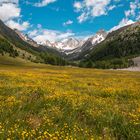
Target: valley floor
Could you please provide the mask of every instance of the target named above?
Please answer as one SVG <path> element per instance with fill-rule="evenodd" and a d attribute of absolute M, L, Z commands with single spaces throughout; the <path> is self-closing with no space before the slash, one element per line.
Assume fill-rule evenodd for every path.
<path fill-rule="evenodd" d="M 121 69 L 117 69 L 119 70 L 132 71 L 140 71 L 140 57 L 135 57 L 137 58 L 132 59 L 134 63 L 135 66 L 127 68 Z"/>
<path fill-rule="evenodd" d="M 136 67 L 132 67 L 121 69 L 118 70 L 132 71 L 140 71 L 140 66 L 134 66 Z"/>
<path fill-rule="evenodd" d="M 140 72 L 119 71 L 88 69 L 49 66 L 32 64 L 11 66 L 6 64 L 0 64 L 0 135 L 0 139 L 20 139 L 27 140 L 37 139 L 41 140 L 48 139 L 58 140 L 71 139 L 87 140 L 100 139 L 115 140 L 119 139 L 123 140 L 127 139 L 136 140 L 140 139 Z"/>

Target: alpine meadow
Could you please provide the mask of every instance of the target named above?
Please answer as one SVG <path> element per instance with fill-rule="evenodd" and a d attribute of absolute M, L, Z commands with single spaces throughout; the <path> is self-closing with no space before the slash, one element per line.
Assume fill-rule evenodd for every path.
<path fill-rule="evenodd" d="M 0 140 L 140 140 L 140 0 L 45 0 L 0 0 Z"/>
<path fill-rule="evenodd" d="M 0 108 L 0 139 L 51 139 L 57 140 L 70 139 L 105 139 L 109 140 L 116 139 L 140 139 L 140 76 L 139 72 L 114 71 L 73 68 L 38 65 L 34 65 L 28 64 L 29 65 L 15 66 L 1 66 L 0 71 L 0 99 L 1 103 Z"/>

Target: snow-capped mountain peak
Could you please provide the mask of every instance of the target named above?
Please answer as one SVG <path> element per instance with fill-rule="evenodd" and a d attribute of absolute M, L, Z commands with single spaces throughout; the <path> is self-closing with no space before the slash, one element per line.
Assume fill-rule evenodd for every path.
<path fill-rule="evenodd" d="M 70 50 L 72 50 L 80 46 L 81 45 L 82 45 L 80 41 L 78 39 L 74 38 L 67 38 L 60 41 L 52 42 L 51 42 L 47 40 L 48 41 L 43 42 L 43 46 L 44 45 L 55 48 L 61 51 Z"/>
<path fill-rule="evenodd" d="M 25 35 L 21 33 L 17 30 L 16 31 L 21 38 L 30 44 L 36 47 L 40 47 L 38 46 L 41 45 L 45 47 L 45 46 L 48 47 L 58 50 L 58 51 L 63 53 L 67 55 L 67 56 L 71 55 L 73 57 L 77 56 L 80 53 L 85 52 L 92 49 L 95 46 L 101 42 L 106 38 L 107 34 L 108 33 L 103 30 L 98 31 L 96 34 L 88 38 L 87 37 L 82 39 L 77 39 L 73 37 L 67 38 L 64 39 L 60 41 L 55 41 L 57 42 L 53 41 L 54 42 L 47 40 L 46 40 L 42 42 L 37 43 L 29 37 L 27 36 L 29 35 Z"/>
<path fill-rule="evenodd" d="M 94 48 L 94 46 L 98 44 L 104 40 L 105 40 L 106 36 L 107 36 L 107 32 L 103 31 L 105 30 L 101 30 L 97 32 L 94 36 L 90 37 L 86 40 L 82 39 L 84 40 L 78 41 L 81 42 L 81 45 L 78 45 L 80 46 L 72 50 L 67 50 L 66 49 L 65 54 L 71 57 L 70 59 L 72 59 L 76 57 L 81 53 L 84 52 L 89 51 Z"/>
<path fill-rule="evenodd" d="M 36 43 L 38 42 L 36 42 L 31 38 L 27 35 L 29 34 L 24 34 L 17 30 L 17 29 L 13 30 L 17 33 L 20 38 L 31 45 L 35 47 L 39 47 L 40 46 Z"/>
<path fill-rule="evenodd" d="M 80 41 L 74 38 L 69 38 L 67 39 L 66 39 L 62 41 L 64 46 L 63 47 L 62 49 L 66 50 L 70 50 L 74 49 L 78 47 L 80 42 L 78 42 Z"/>
<path fill-rule="evenodd" d="M 95 35 L 94 35 L 88 38 L 87 37 L 82 39 L 77 39 L 73 37 L 67 38 L 64 39 L 60 41 L 52 42 L 48 40 L 47 40 L 44 42 L 42 42 L 42 45 L 46 46 L 51 47 L 58 50 L 59 51 L 65 53 L 67 55 L 77 55 L 77 54 L 85 51 L 90 50 L 96 45 L 103 41 L 106 37 L 107 36 L 107 32 L 103 30 L 98 31 Z"/>
<path fill-rule="evenodd" d="M 90 38 L 89 37 L 89 41 L 91 41 L 92 45 L 95 45 L 101 42 L 106 38 L 107 34 L 108 33 L 103 30 L 99 30 L 101 31 L 98 31 L 95 35 Z"/>

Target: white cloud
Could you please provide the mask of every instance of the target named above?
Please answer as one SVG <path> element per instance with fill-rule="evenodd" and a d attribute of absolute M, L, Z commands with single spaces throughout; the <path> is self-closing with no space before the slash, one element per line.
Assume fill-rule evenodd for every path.
<path fill-rule="evenodd" d="M 137 4 L 136 2 L 130 2 L 130 9 L 126 11 L 125 12 L 125 16 L 127 17 L 131 16 L 135 16 L 136 13 L 135 13 L 138 5 Z"/>
<path fill-rule="evenodd" d="M 38 32 L 38 30 L 34 29 L 36 30 L 30 31 L 29 30 L 29 34 L 32 38 L 33 37 L 37 36 Z"/>
<path fill-rule="evenodd" d="M 39 7 L 43 7 L 48 5 L 48 4 L 56 2 L 56 0 L 42 0 L 42 1 L 34 4 L 34 6 Z"/>
<path fill-rule="evenodd" d="M 25 22 L 21 23 L 13 21 L 14 20 L 10 20 L 6 22 L 6 25 L 10 27 L 12 29 L 16 29 L 20 31 L 25 31 L 28 27 L 29 29 L 29 24 L 30 26 L 29 22 Z"/>
<path fill-rule="evenodd" d="M 116 7 L 115 6 L 109 7 L 109 5 L 111 2 L 111 0 L 83 0 L 82 2 L 78 1 L 75 2 L 74 5 L 73 5 L 76 10 L 77 11 L 81 13 L 81 14 L 78 18 L 79 23 L 81 23 L 85 21 L 89 18 L 98 17 L 98 16 L 107 15 L 108 11 L 112 10 Z M 84 17 L 85 16 L 87 17 Z"/>
<path fill-rule="evenodd" d="M 15 4 L 11 3 L 4 3 L 0 5 L 0 19 L 2 19 L 4 21 L 10 20 L 11 19 L 16 18 L 20 16 L 20 11 L 21 11 L 19 7 Z"/>
<path fill-rule="evenodd" d="M 125 16 L 128 17 L 131 15 L 131 11 L 130 10 L 126 10 L 128 11 L 125 11 Z"/>
<path fill-rule="evenodd" d="M 3 3 L 13 3 L 18 4 L 19 0 L 0 0 L 0 4 Z"/>
<path fill-rule="evenodd" d="M 77 1 L 75 3 L 74 1 L 73 7 L 74 5 L 74 9 L 75 7 L 78 12 L 81 8 L 82 10 L 82 3 Z"/>
<path fill-rule="evenodd" d="M 65 22 L 64 21 L 63 26 L 65 26 L 73 24 L 73 21 L 72 20 L 69 20 Z"/>
<path fill-rule="evenodd" d="M 109 33 L 110 32 L 114 31 L 120 28 L 134 23 L 134 21 L 132 20 L 128 20 L 127 18 L 123 18 L 117 26 L 115 26 L 111 29 L 110 29 Z"/>
<path fill-rule="evenodd" d="M 140 5 L 139 0 L 135 0 L 135 2 L 130 2 L 130 10 L 129 8 L 126 12 L 125 10 L 125 14 L 126 18 L 134 18 L 135 20 L 139 20 L 140 18 L 139 19 L 140 11 L 139 13 L 140 9 Z"/>
<path fill-rule="evenodd" d="M 137 22 L 138 21 L 140 20 L 140 12 L 139 12 L 136 18 Z"/>
<path fill-rule="evenodd" d="M 37 24 L 37 28 L 40 28 L 38 29 L 42 28 L 42 25 L 41 24 Z"/>
<path fill-rule="evenodd" d="M 87 13 L 83 13 L 77 18 L 79 22 L 80 23 L 81 23 L 87 20 L 88 18 L 88 14 Z"/>
<path fill-rule="evenodd" d="M 19 1 L 17 0 L 0 0 L 0 19 L 8 26 L 13 29 L 17 29 L 21 31 L 22 31 L 26 30 L 29 26 L 29 22 L 25 21 L 24 22 L 20 21 L 19 23 L 19 21 L 21 17 L 21 10 L 18 4 Z"/>
<path fill-rule="evenodd" d="M 112 5 L 108 7 L 108 9 L 109 11 L 114 9 L 115 8 L 117 7 L 114 5 Z"/>
<path fill-rule="evenodd" d="M 39 30 L 34 30 L 29 32 L 29 36 L 35 40 L 35 41 L 39 43 L 42 42 L 46 42 L 44 41 L 48 40 L 52 42 L 58 41 L 66 38 L 71 37 L 75 35 L 73 32 L 69 31 L 65 32 L 61 32 L 56 30 L 42 29 L 37 29 Z"/>
<path fill-rule="evenodd" d="M 130 2 L 130 8 L 126 11 L 124 11 L 125 16 L 119 23 L 119 24 L 111 29 L 110 28 L 110 32 L 118 29 L 125 26 L 132 24 L 138 20 L 140 20 L 140 11 L 139 13 L 140 5 L 139 0 L 135 0 L 134 2 Z"/>

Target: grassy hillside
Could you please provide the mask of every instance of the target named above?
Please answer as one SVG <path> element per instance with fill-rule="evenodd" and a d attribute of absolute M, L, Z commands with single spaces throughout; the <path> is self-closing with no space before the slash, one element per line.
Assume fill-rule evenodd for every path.
<path fill-rule="evenodd" d="M 37 69 L 35 68 L 40 68 L 44 69 L 49 67 L 50 68 L 55 68 L 55 66 L 52 66 L 52 67 L 49 65 L 44 64 L 40 63 L 34 63 L 28 60 L 20 58 L 21 57 L 12 58 L 14 57 L 9 57 L 8 55 L 2 56 L 0 54 L 0 67 L 3 68 L 7 68 L 8 70 L 9 67 L 13 69 L 17 68 L 18 69 L 22 68 L 22 67 L 27 69 L 30 68 L 35 69 L 33 68 Z"/>
<path fill-rule="evenodd" d="M 1 65 L 0 63 L 0 102 L 1 100 L 0 109 L 0 139 L 57 139 L 61 140 L 68 139 L 80 139 L 78 140 L 87 139 L 105 139 L 109 140 L 116 139 L 132 139 L 130 140 L 140 139 L 140 85 L 140 72 L 132 72 L 99 70 L 83 69 L 78 68 L 58 67 L 43 65 L 29 65 L 15 66 Z M 12 60 L 7 60 L 8 62 L 13 63 Z M 0 57 L 1 64 L 3 62 Z"/>
<path fill-rule="evenodd" d="M 19 66 L 31 64 L 35 64 L 31 62 L 18 57 L 16 58 L 11 57 L 4 55 L 6 56 L 1 56 L 0 54 L 0 63 L 1 67 L 3 65 L 7 66 L 5 65 L 10 66 L 8 65 L 15 66 Z"/>
<path fill-rule="evenodd" d="M 33 46 L 29 44 L 20 38 L 19 36 L 15 31 L 8 27 L 0 20 L 0 35 L 3 37 L 9 42 L 18 48 L 19 48 L 26 51 L 31 53 L 35 55 L 38 53 L 36 52 L 40 50 L 40 49 Z"/>
<path fill-rule="evenodd" d="M 60 52 L 56 51 L 58 50 L 53 49 L 50 47 L 38 45 L 33 45 L 29 42 L 23 39 L 20 34 L 13 30 L 8 27 L 0 20 L 0 54 L 4 55 L 8 53 L 10 57 L 18 57 L 22 58 L 26 60 L 29 60 L 33 62 L 38 62 L 50 64 L 57 65 L 65 65 L 66 63 L 66 62 L 61 56 Z M 36 42 L 32 43 L 35 44 L 35 43 Z"/>

